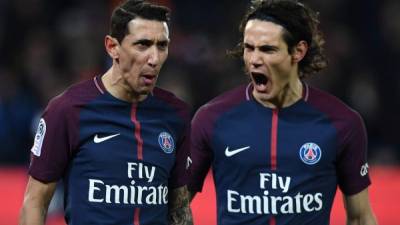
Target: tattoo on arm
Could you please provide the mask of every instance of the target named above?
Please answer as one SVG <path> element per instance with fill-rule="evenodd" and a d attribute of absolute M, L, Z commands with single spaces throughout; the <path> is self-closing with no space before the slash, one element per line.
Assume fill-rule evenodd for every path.
<path fill-rule="evenodd" d="M 173 190 L 172 191 L 169 195 L 169 224 L 172 225 L 193 225 L 192 212 L 191 214 L 190 203 L 190 194 L 187 188 L 187 186 L 184 186 Z"/>

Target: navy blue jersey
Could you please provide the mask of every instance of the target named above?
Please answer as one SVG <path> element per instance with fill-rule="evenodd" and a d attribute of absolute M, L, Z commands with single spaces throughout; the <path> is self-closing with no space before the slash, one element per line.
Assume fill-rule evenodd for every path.
<path fill-rule="evenodd" d="M 100 76 L 73 86 L 50 102 L 41 119 L 32 150 L 32 157 L 29 174 L 36 179 L 45 183 L 56 181 L 62 178 L 65 186 L 65 216 L 67 224 L 133 224 L 138 225 L 153 224 L 167 224 L 168 200 L 168 190 L 182 186 L 187 184 L 186 161 L 189 151 L 190 113 L 186 104 L 176 98 L 173 94 L 158 88 L 143 101 L 136 104 L 125 102 L 114 97 L 105 90 Z"/>
<path fill-rule="evenodd" d="M 212 167 L 217 196 L 217 220 L 219 225 L 241 224 L 245 225 L 286 224 L 298 225 L 303 224 L 324 225 L 329 224 L 330 213 L 337 186 L 347 195 L 359 193 L 371 183 L 367 171 L 366 155 L 367 147 L 366 134 L 363 122 L 359 115 L 333 96 L 303 84 L 303 98 L 290 106 L 280 109 L 270 109 L 259 104 L 252 96 L 252 84 L 230 91 L 216 98 L 199 109 L 192 121 L 191 152 L 192 160 L 190 186 L 193 191 L 201 191 L 204 179 L 210 167 Z"/>

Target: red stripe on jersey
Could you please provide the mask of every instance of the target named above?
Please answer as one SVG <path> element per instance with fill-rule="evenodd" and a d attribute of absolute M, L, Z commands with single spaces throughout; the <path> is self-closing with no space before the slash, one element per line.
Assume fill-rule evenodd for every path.
<path fill-rule="evenodd" d="M 137 110 L 137 106 L 136 105 L 132 105 L 131 116 L 131 121 L 134 123 L 135 127 L 135 136 L 137 143 L 137 158 L 140 160 L 144 159 L 143 158 L 143 140 L 140 133 L 141 131 L 141 125 L 139 121 L 138 122 L 136 114 Z"/>
<path fill-rule="evenodd" d="M 277 138 L 278 120 L 278 109 L 273 109 L 272 119 L 271 138 L 271 156 L 270 154 L 271 160 L 271 170 L 276 170 L 277 166 Z"/>
<path fill-rule="evenodd" d="M 271 217 L 269 223 L 269 225 L 276 225 L 276 222 L 275 217 Z"/>
<path fill-rule="evenodd" d="M 139 221 L 140 217 L 139 219 L 140 208 L 135 208 L 134 215 L 134 225 L 140 225 L 140 219 Z"/>

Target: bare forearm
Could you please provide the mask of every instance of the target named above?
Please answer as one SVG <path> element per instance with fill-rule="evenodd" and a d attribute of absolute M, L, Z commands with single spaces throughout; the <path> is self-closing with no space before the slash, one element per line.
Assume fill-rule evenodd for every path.
<path fill-rule="evenodd" d="M 23 205 L 21 209 L 19 221 L 19 225 L 44 225 L 49 204 L 55 190 L 56 186 L 56 182 L 49 183 L 45 184 L 37 180 L 32 177 L 30 177 L 28 181 L 27 188 L 24 197 Z"/>
<path fill-rule="evenodd" d="M 351 196 L 344 196 L 344 202 L 346 210 L 347 218 L 347 225 L 376 225 L 377 223 L 376 219 L 373 212 L 369 202 L 368 189 L 365 189 L 359 193 L 356 194 Z"/>
<path fill-rule="evenodd" d="M 24 205 L 22 209 L 21 208 L 20 219 L 19 225 L 44 225 L 47 212 L 47 210 L 43 207 L 31 206 L 30 204 L 24 203 Z"/>
<path fill-rule="evenodd" d="M 170 194 L 169 197 L 169 224 L 172 225 L 193 225 L 192 212 L 191 214 L 190 205 L 190 195 L 188 190 L 186 186 L 185 186 L 173 190 Z"/>
<path fill-rule="evenodd" d="M 373 215 L 370 215 L 366 216 L 358 218 L 348 218 L 347 221 L 347 225 L 377 225 L 376 219 L 375 219 Z"/>

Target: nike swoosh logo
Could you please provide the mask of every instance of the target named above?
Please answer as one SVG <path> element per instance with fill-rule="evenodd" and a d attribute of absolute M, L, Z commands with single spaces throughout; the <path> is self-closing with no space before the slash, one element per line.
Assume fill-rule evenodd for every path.
<path fill-rule="evenodd" d="M 98 134 L 95 135 L 94 139 L 94 143 L 100 143 L 108 140 L 115 137 L 120 135 L 120 133 L 116 134 L 108 136 L 102 137 L 98 137 Z"/>
<path fill-rule="evenodd" d="M 186 166 L 186 170 L 189 169 L 190 165 L 192 164 L 192 160 L 191 160 L 190 156 L 187 157 Z"/>
<path fill-rule="evenodd" d="M 245 147 L 233 150 L 229 150 L 229 148 L 228 146 L 225 150 L 225 155 L 228 157 L 230 157 L 236 154 L 246 150 L 250 148 L 250 146 L 247 146 Z"/>

